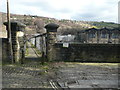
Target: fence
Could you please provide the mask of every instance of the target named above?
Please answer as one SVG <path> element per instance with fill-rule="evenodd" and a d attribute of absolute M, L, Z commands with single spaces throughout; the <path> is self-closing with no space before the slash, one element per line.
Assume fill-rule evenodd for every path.
<path fill-rule="evenodd" d="M 36 35 L 31 38 L 30 41 L 34 47 L 35 46 L 38 50 L 40 50 L 41 53 L 45 55 L 46 55 L 46 34 L 42 34 L 40 35 Z"/>

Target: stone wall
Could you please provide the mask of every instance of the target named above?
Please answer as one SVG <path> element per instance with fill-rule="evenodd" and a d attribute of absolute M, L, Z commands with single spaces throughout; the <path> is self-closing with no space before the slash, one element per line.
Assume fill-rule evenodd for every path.
<path fill-rule="evenodd" d="M 63 44 L 62 43 L 58 43 L 54 45 L 54 51 L 56 51 L 52 54 L 55 55 L 52 57 L 55 57 L 55 60 L 60 61 L 73 61 L 84 62 L 82 61 L 87 62 L 120 62 L 120 44 L 69 44 L 69 47 L 63 47 Z"/>
<path fill-rule="evenodd" d="M 18 54 L 17 53 L 18 57 L 18 60 L 15 62 L 19 63 L 23 63 L 25 58 L 25 54 L 26 46 L 26 42 L 25 44 L 26 39 L 24 35 L 24 32 L 19 31 L 18 33 L 17 31 L 17 37 L 16 35 L 17 40 L 18 44 L 17 42 L 18 47 L 17 50 L 18 48 L 17 52 Z"/>
<path fill-rule="evenodd" d="M 1 44 L 2 50 L 2 59 L 3 63 L 6 62 L 11 62 L 9 58 L 10 58 L 9 50 L 9 46 L 8 39 L 6 38 L 1 38 L 2 42 Z"/>
<path fill-rule="evenodd" d="M 17 21 L 12 21 L 10 22 L 11 24 L 11 32 L 6 34 L 8 34 L 8 37 L 6 37 L 10 39 L 11 37 L 11 45 L 8 41 L 8 40 L 3 39 L 3 46 L 6 46 L 4 47 L 3 48 L 3 55 L 8 56 L 6 57 L 2 57 L 6 60 L 3 61 L 8 60 L 5 58 L 8 58 L 10 62 L 10 59 L 12 63 L 19 63 L 20 64 L 21 62 L 22 64 L 25 56 L 25 34 L 24 33 L 25 29 L 25 25 Z M 4 22 L 5 27 L 6 25 L 6 29 L 8 32 L 8 22 Z M 5 49 L 7 51 L 8 52 L 4 53 Z M 6 53 L 9 53 L 9 55 L 6 55 Z M 10 47 L 11 46 L 13 47 Z"/>
<path fill-rule="evenodd" d="M 12 38 L 13 44 L 12 42 L 13 46 L 12 44 L 13 48 L 12 46 L 13 54 L 13 59 L 15 62 L 16 63 L 23 63 L 23 61 L 25 53 L 25 43 L 23 42 L 23 38 L 20 37 L 13 40 Z M 10 54 L 11 56 L 10 51 L 9 47 L 10 49 L 9 44 L 9 43 L 7 38 L 1 38 L 2 42 L 1 45 L 2 43 L 2 59 L 3 63 L 7 63 L 5 62 L 11 63 L 12 62 L 11 59 Z M 16 40 L 17 39 L 19 40 Z"/>

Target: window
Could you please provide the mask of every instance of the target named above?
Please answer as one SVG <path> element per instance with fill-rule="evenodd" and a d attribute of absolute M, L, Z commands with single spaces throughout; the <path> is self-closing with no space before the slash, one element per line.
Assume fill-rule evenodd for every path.
<path fill-rule="evenodd" d="M 120 36 L 116 33 L 113 33 L 112 36 L 112 38 L 118 38 Z"/>
<path fill-rule="evenodd" d="M 102 31 L 101 34 L 101 38 L 107 38 L 108 34 L 107 31 Z"/>
<path fill-rule="evenodd" d="M 88 36 L 90 38 L 95 38 L 96 37 L 95 33 L 89 33 Z"/>
<path fill-rule="evenodd" d="M 106 33 L 102 33 L 101 38 L 107 38 L 107 34 Z"/>

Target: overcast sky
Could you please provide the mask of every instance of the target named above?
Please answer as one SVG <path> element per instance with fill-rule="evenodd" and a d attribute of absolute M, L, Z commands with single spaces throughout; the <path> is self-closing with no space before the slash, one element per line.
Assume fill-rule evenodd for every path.
<path fill-rule="evenodd" d="M 10 4 L 10 11 L 11 13 L 20 14 L 26 14 L 42 16 L 46 17 L 50 17 L 58 19 L 67 19 L 76 20 L 93 21 L 101 21 L 114 22 L 118 22 L 118 4 L 119 0 L 9 0 Z M 1 5 L 0 10 L 0 11 L 5 12 L 6 12 L 6 0 L 2 0 L 0 4 Z"/>

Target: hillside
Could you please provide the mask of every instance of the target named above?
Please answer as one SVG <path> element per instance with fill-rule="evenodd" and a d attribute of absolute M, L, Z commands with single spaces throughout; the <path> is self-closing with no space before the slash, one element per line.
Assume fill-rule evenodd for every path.
<path fill-rule="evenodd" d="M 55 23 L 59 25 L 60 26 L 58 30 L 58 34 L 69 34 L 69 33 L 74 34 L 77 32 L 75 31 L 83 30 L 89 28 L 95 27 L 96 28 L 100 28 L 104 27 L 113 28 L 118 27 L 118 25 L 114 23 L 108 22 L 101 22 L 85 21 L 80 21 L 72 20 L 68 20 L 62 19 L 64 20 L 58 20 L 54 18 L 44 17 L 33 15 L 25 15 L 11 14 L 11 21 L 14 20 L 20 21 L 21 22 L 25 24 L 26 24 L 26 33 L 29 34 L 41 33 L 45 32 L 43 28 L 46 24 L 51 23 Z M 4 13 L 0 12 L 0 15 L 2 15 L 2 22 L 5 22 L 6 20 L 6 13 Z M 3 24 L 2 27 L 3 32 L 5 28 Z"/>
<path fill-rule="evenodd" d="M 91 25 L 93 25 L 99 28 L 107 27 L 108 28 L 114 28 L 118 27 L 118 24 L 111 22 L 105 22 L 101 21 L 103 22 L 94 22 L 92 23 L 91 21 Z"/>

